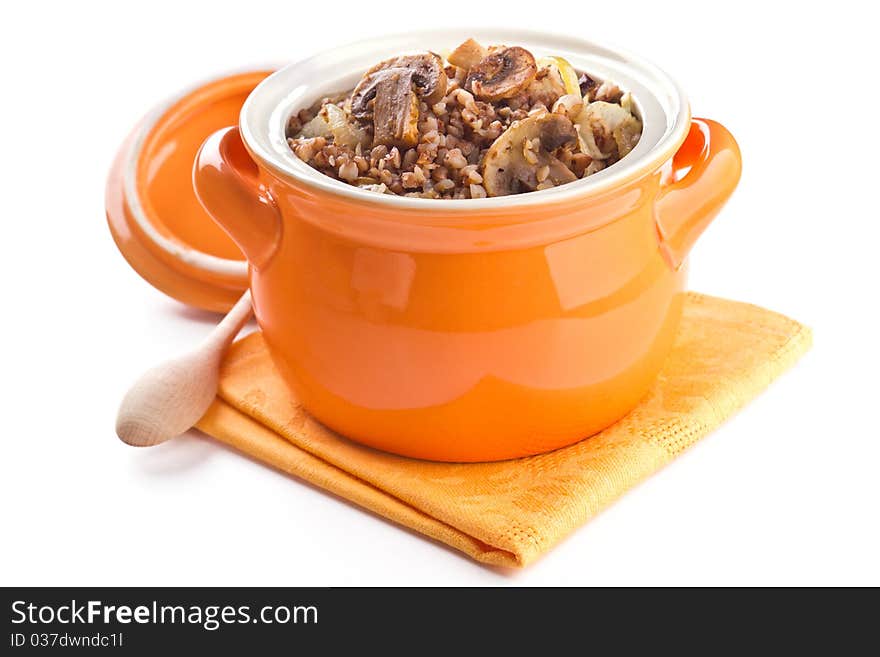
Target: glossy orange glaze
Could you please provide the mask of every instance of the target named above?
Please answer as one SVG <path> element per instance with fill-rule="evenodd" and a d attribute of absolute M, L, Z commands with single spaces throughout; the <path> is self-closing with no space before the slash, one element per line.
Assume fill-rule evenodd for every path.
<path fill-rule="evenodd" d="M 449 461 L 501 460 L 547 451 L 575 442 L 615 422 L 632 409 L 649 388 L 670 349 L 680 317 L 685 281 L 684 258 L 692 243 L 737 184 L 740 154 L 732 137 L 716 123 L 695 119 L 692 131 L 672 162 L 661 162 L 611 192 L 529 207 L 510 206 L 465 217 L 443 209 L 444 201 L 425 201 L 437 205 L 427 212 L 363 202 L 324 192 L 250 162 L 235 128 L 214 135 L 200 152 L 194 178 L 200 199 L 249 256 L 256 314 L 274 359 L 287 382 L 314 416 L 343 435 L 377 448 L 413 457 Z"/>
<path fill-rule="evenodd" d="M 111 234 L 121 253 L 134 270 L 152 285 L 166 294 L 185 303 L 204 309 L 218 312 L 228 310 L 244 291 L 224 281 L 206 281 L 194 276 L 179 264 L 171 263 L 157 254 L 157 250 L 137 227 L 125 198 L 123 186 L 123 173 L 132 139 L 128 138 L 116 157 L 108 177 L 105 195 L 106 216 Z"/>
<path fill-rule="evenodd" d="M 218 84 L 203 86 L 174 103 L 154 126 L 145 139 L 138 165 L 138 189 L 142 204 L 149 215 L 155 218 L 154 223 L 164 234 L 199 251 L 229 259 L 243 259 L 241 251 L 221 227 L 209 219 L 193 191 L 191 176 L 194 157 L 205 138 L 216 130 L 236 122 L 243 103 L 253 88 L 265 75 L 257 73 L 225 78 Z"/>
<path fill-rule="evenodd" d="M 194 252 L 236 261 L 244 261 L 240 248 L 211 220 L 195 195 L 192 184 L 192 167 L 195 156 L 206 137 L 221 128 L 237 121 L 243 103 L 249 92 L 272 71 L 257 71 L 228 76 L 201 85 L 161 110 L 155 121 L 150 117 L 135 130 L 122 146 L 112 166 L 106 189 L 106 213 L 111 232 L 121 252 L 138 273 L 163 292 L 188 304 L 215 311 L 225 311 L 240 297 L 247 284 L 244 275 L 237 276 L 206 270 L 188 256 Z M 135 164 L 135 190 L 144 220 L 160 235 L 174 245 L 173 252 L 156 243 L 137 220 L 132 208 L 132 199 L 126 197 L 124 180 L 136 143 L 134 136 L 142 133 L 142 127 L 148 124 Z"/>

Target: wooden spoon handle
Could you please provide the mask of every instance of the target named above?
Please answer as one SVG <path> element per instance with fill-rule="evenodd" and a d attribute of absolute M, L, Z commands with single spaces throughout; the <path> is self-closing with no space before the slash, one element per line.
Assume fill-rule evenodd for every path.
<path fill-rule="evenodd" d="M 225 351 L 252 314 L 251 295 L 249 291 L 243 295 L 226 316 L 212 331 L 198 349 L 149 370 L 130 388 L 119 407 L 116 425 L 117 434 L 123 442 L 135 446 L 148 446 L 158 444 L 176 436 L 191 428 L 207 410 L 215 398 L 219 380 L 220 365 Z"/>
<path fill-rule="evenodd" d="M 251 291 L 247 290 L 234 305 L 223 319 L 211 332 L 205 340 L 205 345 L 225 351 L 253 314 Z"/>

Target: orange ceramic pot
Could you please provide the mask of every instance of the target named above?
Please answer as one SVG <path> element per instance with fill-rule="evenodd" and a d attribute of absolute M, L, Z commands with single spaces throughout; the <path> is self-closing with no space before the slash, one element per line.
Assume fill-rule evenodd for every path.
<path fill-rule="evenodd" d="M 392 197 L 347 186 L 317 173 L 292 155 L 283 136 L 287 116 L 325 94 L 351 87 L 365 68 L 402 50 L 450 48 L 471 31 L 424 32 L 357 44 L 284 68 L 261 83 L 245 102 L 238 126 L 217 132 L 202 146 L 194 171 L 195 190 L 208 211 L 247 255 L 256 316 L 277 367 L 307 410 L 326 425 L 358 442 L 407 456 L 444 461 L 500 460 L 544 452 L 584 439 L 626 415 L 649 389 L 672 345 L 682 311 L 687 252 L 736 186 L 740 172 L 740 154 L 732 136 L 716 122 L 691 118 L 685 96 L 662 71 L 636 57 L 589 42 L 527 32 L 476 32 L 482 42 L 520 44 L 540 55 L 563 55 L 577 68 L 631 90 L 644 123 L 643 139 L 625 159 L 590 178 L 553 189 L 502 198 L 450 201 Z"/>

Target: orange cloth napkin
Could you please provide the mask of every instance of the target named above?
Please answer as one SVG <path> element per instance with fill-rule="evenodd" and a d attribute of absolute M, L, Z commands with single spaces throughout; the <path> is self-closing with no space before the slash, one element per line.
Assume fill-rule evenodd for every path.
<path fill-rule="evenodd" d="M 427 462 L 390 455 L 352 443 L 313 420 L 288 392 L 275 370 L 259 332 L 233 344 L 223 366 L 218 398 L 197 426 L 206 433 L 258 459 L 462 551 L 484 563 L 515 567 L 527 565 L 634 485 L 670 461 L 754 397 L 801 356 L 811 345 L 811 330 L 786 317 L 752 305 L 689 293 L 677 342 L 653 389 L 632 413 L 605 431 L 577 444 L 546 454 L 506 462 L 461 464 Z"/>

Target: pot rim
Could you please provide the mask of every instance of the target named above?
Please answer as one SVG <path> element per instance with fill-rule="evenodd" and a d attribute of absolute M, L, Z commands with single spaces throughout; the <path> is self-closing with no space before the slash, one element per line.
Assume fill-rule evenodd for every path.
<path fill-rule="evenodd" d="M 438 30 L 424 30 L 361 40 L 317 54 L 290 64 L 272 74 L 257 86 L 244 103 L 240 116 L 239 128 L 246 147 L 258 162 L 280 177 L 297 181 L 315 192 L 325 192 L 342 199 L 392 209 L 449 215 L 503 209 L 510 210 L 573 200 L 598 195 L 654 171 L 672 157 L 687 135 L 690 123 L 690 111 L 686 96 L 678 83 L 661 69 L 645 59 L 626 50 L 602 42 L 531 30 L 445 28 Z M 343 183 L 317 171 L 295 156 L 287 144 L 285 132 L 287 120 L 293 112 L 308 106 L 323 95 L 351 88 L 366 68 L 384 57 L 438 43 L 454 48 L 464 35 L 471 35 L 486 43 L 508 43 L 533 48 L 537 55 L 559 54 L 570 60 L 574 67 L 601 78 L 608 77 L 631 93 L 644 125 L 642 138 L 631 153 L 617 163 L 587 178 L 546 190 L 493 198 L 442 200 L 380 194 Z M 321 69 L 332 70 L 333 74 L 322 79 Z"/>

